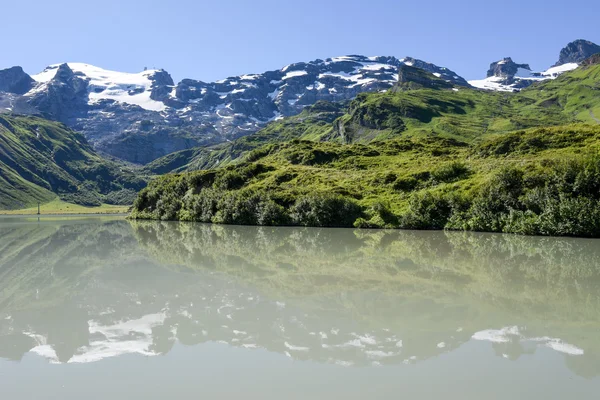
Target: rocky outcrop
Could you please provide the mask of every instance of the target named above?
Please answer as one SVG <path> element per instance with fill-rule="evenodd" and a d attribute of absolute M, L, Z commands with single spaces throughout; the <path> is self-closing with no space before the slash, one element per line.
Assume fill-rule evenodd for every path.
<path fill-rule="evenodd" d="M 402 61 L 404 65 L 410 66 L 421 69 L 430 73 L 441 79 L 446 81 L 455 85 L 468 87 L 469 85 L 467 81 L 463 78 L 453 71 L 445 67 L 440 67 L 434 64 L 430 63 L 410 57 L 406 57 L 400 61 Z"/>
<path fill-rule="evenodd" d="M 25 73 L 21 67 L 17 66 L 11 68 L 0 70 L 0 92 L 6 92 L 16 94 L 23 94 L 29 91 L 34 85 L 35 81 L 26 73 Z"/>
<path fill-rule="evenodd" d="M 600 53 L 598 53 L 584 60 L 580 65 L 587 66 L 600 64 Z"/>
<path fill-rule="evenodd" d="M 87 105 L 88 99 L 87 93 L 88 85 L 87 80 L 80 76 L 76 75 L 70 67 L 66 64 L 61 64 L 58 68 L 54 77 L 49 81 L 33 89 L 33 93 L 29 95 L 29 104 L 45 115 L 67 124 L 71 123 L 74 116 L 81 114 Z"/>
<path fill-rule="evenodd" d="M 560 53 L 558 62 L 553 66 L 558 66 L 569 63 L 580 63 L 591 56 L 595 54 L 600 53 L 600 46 L 590 41 L 580 39 L 570 43 L 562 49 Z"/>
<path fill-rule="evenodd" d="M 528 64 L 518 64 L 513 61 L 511 57 L 508 57 L 498 61 L 490 64 L 490 68 L 487 72 L 487 77 L 492 77 L 492 76 L 504 78 L 513 78 L 518 73 L 519 69 L 523 69 L 528 71 L 532 71 Z"/>
<path fill-rule="evenodd" d="M 550 79 L 554 79 L 564 73 L 575 69 L 588 58 L 595 54 L 600 53 L 600 46 L 589 41 L 581 40 L 577 40 L 570 43 L 560 51 L 559 61 L 553 67 L 541 72 L 533 72 L 528 64 L 517 64 L 509 57 L 503 59 L 499 61 L 492 63 L 485 79 L 469 81 L 472 86 L 482 89 L 501 91 L 518 91 L 531 85 L 538 82 Z"/>
<path fill-rule="evenodd" d="M 163 70 L 160 70 L 148 77 L 152 82 L 152 86 L 150 98 L 157 101 L 162 101 L 166 99 L 173 90 L 175 84 L 172 78 L 169 73 Z"/>
<path fill-rule="evenodd" d="M 453 84 L 437 77 L 437 76 L 422 69 L 407 65 L 403 65 L 399 67 L 398 82 L 392 89 L 394 92 L 406 90 L 423 88 L 436 89 L 449 89 L 453 87 Z"/>

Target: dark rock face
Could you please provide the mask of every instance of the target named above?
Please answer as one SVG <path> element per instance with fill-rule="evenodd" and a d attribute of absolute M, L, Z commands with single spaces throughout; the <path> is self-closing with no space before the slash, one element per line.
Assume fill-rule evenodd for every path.
<path fill-rule="evenodd" d="M 35 81 L 26 73 L 25 73 L 21 67 L 17 66 L 11 68 L 0 70 L 0 92 L 7 92 L 17 94 L 23 94 L 29 91 L 34 85 Z"/>
<path fill-rule="evenodd" d="M 591 56 L 595 54 L 600 53 L 600 46 L 590 41 L 580 39 L 570 43 L 562 49 L 560 53 L 558 62 L 553 66 L 559 66 L 568 63 L 580 63 Z"/>
<path fill-rule="evenodd" d="M 584 60 L 581 64 L 586 66 L 600 64 L 600 53 L 598 53 Z"/>
<path fill-rule="evenodd" d="M 444 67 L 440 67 L 434 64 L 422 61 L 423 60 L 414 59 L 410 57 L 407 57 L 402 60 L 406 65 L 415 67 L 421 69 L 430 73 L 446 81 L 455 85 L 468 87 L 469 86 L 468 82 L 453 71 L 448 69 Z"/>
<path fill-rule="evenodd" d="M 453 87 L 453 84 L 444 80 L 429 72 L 422 69 L 407 65 L 403 65 L 399 67 L 398 82 L 392 89 L 394 92 L 419 88 L 442 89 L 449 89 Z"/>
<path fill-rule="evenodd" d="M 42 113 L 64 123 L 69 124 L 72 117 L 79 114 L 81 109 L 85 109 L 87 102 L 87 95 L 88 81 L 79 76 L 77 76 L 67 64 L 61 64 L 58 68 L 55 76 L 41 88 L 30 96 L 29 104 Z"/>
<path fill-rule="evenodd" d="M 526 64 L 518 64 L 513 61 L 510 57 L 508 57 L 498 61 L 490 64 L 490 68 L 487 72 L 487 77 L 491 77 L 493 76 L 505 78 L 513 78 L 518 72 L 519 68 L 531 71 L 530 65 Z"/>
<path fill-rule="evenodd" d="M 152 89 L 150 97 L 151 99 L 159 101 L 163 101 L 172 91 L 175 85 L 173 80 L 169 73 L 163 70 L 160 70 L 149 77 L 152 82 Z"/>
<path fill-rule="evenodd" d="M 352 99 L 360 93 L 388 90 L 398 83 L 398 67 L 413 66 L 434 74 L 439 84 L 468 86 L 467 82 L 451 70 L 413 58 L 397 59 L 393 57 L 368 57 L 354 55 L 292 64 L 279 70 L 233 77 L 210 83 L 186 78 L 176 85 L 165 70 L 148 71 L 138 74 L 125 74 L 104 70 L 85 64 L 65 64 L 48 67 L 32 86 L 22 94 L 13 94 L 0 102 L 0 108 L 5 104 L 24 104 L 36 113 L 58 120 L 83 133 L 96 149 L 131 162 L 144 164 L 169 153 L 194 147 L 219 143 L 255 132 L 272 120 L 298 114 L 306 107 L 321 101 L 337 102 Z"/>

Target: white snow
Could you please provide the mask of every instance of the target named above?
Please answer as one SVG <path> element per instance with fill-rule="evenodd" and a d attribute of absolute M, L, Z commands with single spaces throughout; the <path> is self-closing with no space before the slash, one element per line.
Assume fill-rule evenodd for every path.
<path fill-rule="evenodd" d="M 576 69 L 579 65 L 576 63 L 569 63 L 563 65 L 551 68 L 543 72 L 537 73 L 531 71 L 520 67 L 514 77 L 518 79 L 537 82 L 556 78 L 563 73 Z M 500 82 L 504 79 L 500 77 L 490 77 L 480 80 L 474 80 L 467 82 L 471 85 L 477 88 L 489 90 L 502 91 L 513 91 L 514 87 L 510 85 L 505 85 Z"/>
<path fill-rule="evenodd" d="M 363 67 L 359 69 L 363 70 L 374 71 L 378 71 L 382 69 L 385 70 L 389 70 L 391 69 L 396 70 L 397 68 L 393 66 L 387 64 L 383 64 L 377 63 L 371 64 L 363 63 Z"/>
<path fill-rule="evenodd" d="M 259 78 L 259 75 L 255 74 L 247 74 L 240 76 L 241 81 L 242 80 L 254 80 Z"/>
<path fill-rule="evenodd" d="M 565 72 L 571 71 L 577 68 L 579 64 L 575 63 L 568 63 L 555 67 L 550 68 L 541 74 L 549 77 L 553 77 Z"/>
<path fill-rule="evenodd" d="M 286 80 L 295 77 L 303 76 L 308 74 L 307 71 L 301 70 L 299 71 L 292 71 L 287 73 L 282 79 L 282 80 Z"/>
<path fill-rule="evenodd" d="M 268 96 L 271 100 L 275 101 L 274 100 L 279 97 L 280 91 L 281 90 L 277 89 L 272 92 L 268 94 Z"/>
<path fill-rule="evenodd" d="M 504 85 L 500 82 L 504 79 L 500 77 L 491 77 L 481 80 L 474 80 L 467 82 L 472 86 L 480 89 L 500 91 L 511 91 L 515 90 L 510 86 Z"/>
<path fill-rule="evenodd" d="M 89 81 L 89 102 L 93 103 L 103 100 L 113 100 L 117 102 L 135 105 L 151 111 L 162 111 L 167 107 L 161 102 L 150 99 L 152 83 L 149 77 L 159 71 L 155 70 L 149 70 L 139 73 L 128 73 L 106 70 L 92 65 L 81 63 L 68 63 L 68 66 L 76 73 L 83 74 L 82 78 L 87 78 Z M 54 78 L 60 64 L 56 64 L 48 67 L 40 73 L 32 76 L 33 79 L 41 83 L 47 83 Z"/>

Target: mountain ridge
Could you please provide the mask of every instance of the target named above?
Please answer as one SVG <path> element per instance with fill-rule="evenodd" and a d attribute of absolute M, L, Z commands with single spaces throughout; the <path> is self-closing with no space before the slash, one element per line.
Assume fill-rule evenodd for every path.
<path fill-rule="evenodd" d="M 29 115 L 33 114 L 61 122 L 73 129 L 82 132 L 97 151 L 133 163 L 146 164 L 174 152 L 201 147 L 209 147 L 255 133 L 271 122 L 298 114 L 306 107 L 321 101 L 338 102 L 352 100 L 360 93 L 385 91 L 395 86 L 400 77 L 399 69 L 405 67 L 419 68 L 439 79 L 442 85 L 461 87 L 475 86 L 484 89 L 507 91 L 520 90 L 534 83 L 555 78 L 566 71 L 576 68 L 577 63 L 567 63 L 540 73 L 531 71 L 528 64 L 516 64 L 509 58 L 503 62 L 492 63 L 487 79 L 469 82 L 450 69 L 409 57 L 400 59 L 384 56 L 367 57 L 358 55 L 351 55 L 290 64 L 280 69 L 257 74 L 247 74 L 211 82 L 185 78 L 176 84 L 166 71 L 153 69 L 135 73 L 111 71 L 83 63 L 55 64 L 30 77 L 19 66 L 0 71 L 0 111 Z M 593 43 L 585 41 L 574 41 L 561 51 L 560 60 L 578 61 L 595 48 Z M 430 78 L 423 80 L 414 73 L 407 78 L 423 82 L 433 82 Z M 418 82 L 404 82 L 408 88 Z"/>
<path fill-rule="evenodd" d="M 466 80 L 449 69 L 409 57 L 402 59 L 391 57 L 342 56 L 327 59 L 290 64 L 280 69 L 257 74 L 248 74 L 207 83 L 199 80 L 184 79 L 176 85 L 165 70 L 150 70 L 135 74 L 108 71 L 88 64 L 76 63 L 54 64 L 32 77 L 34 83 L 31 89 L 20 96 L 16 92 L 4 102 L 12 112 L 32 113 L 32 108 L 45 116 L 62 122 L 76 130 L 83 132 L 96 149 L 125 160 L 143 164 L 174 151 L 222 142 L 254 132 L 273 120 L 299 113 L 304 107 L 320 100 L 339 101 L 351 99 L 361 92 L 388 90 L 396 83 L 398 65 L 417 65 L 457 85 L 468 86 Z"/>

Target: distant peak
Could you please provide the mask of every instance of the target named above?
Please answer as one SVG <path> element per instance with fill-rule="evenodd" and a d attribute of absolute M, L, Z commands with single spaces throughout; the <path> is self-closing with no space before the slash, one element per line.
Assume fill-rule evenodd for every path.
<path fill-rule="evenodd" d="M 506 78 L 513 77 L 518 74 L 520 68 L 529 71 L 531 71 L 529 64 L 519 64 L 514 62 L 511 57 L 506 57 L 490 64 L 490 68 L 487 72 L 487 77 L 497 77 Z"/>
<path fill-rule="evenodd" d="M 580 63 L 587 59 L 595 54 L 600 53 L 600 46 L 590 41 L 582 39 L 578 39 L 568 44 L 560 51 L 559 58 L 558 62 L 554 66 L 559 66 L 564 64 L 573 63 Z"/>

